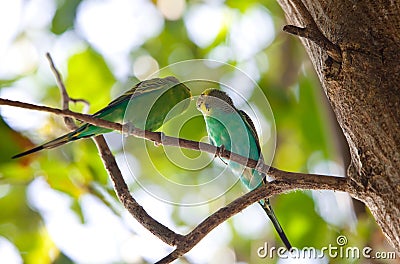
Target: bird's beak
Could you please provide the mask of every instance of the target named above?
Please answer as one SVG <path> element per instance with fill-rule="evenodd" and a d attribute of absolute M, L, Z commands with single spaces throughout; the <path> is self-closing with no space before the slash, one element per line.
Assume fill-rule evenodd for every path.
<path fill-rule="evenodd" d="M 199 96 L 196 103 L 197 107 L 197 109 L 203 113 L 203 115 L 209 115 L 209 106 L 207 102 L 206 104 L 207 95 L 202 94 L 202 95 Z"/>
<path fill-rule="evenodd" d="M 199 96 L 196 103 L 197 109 L 201 111 L 202 110 L 202 106 L 204 103 L 204 96 L 203 94 Z"/>

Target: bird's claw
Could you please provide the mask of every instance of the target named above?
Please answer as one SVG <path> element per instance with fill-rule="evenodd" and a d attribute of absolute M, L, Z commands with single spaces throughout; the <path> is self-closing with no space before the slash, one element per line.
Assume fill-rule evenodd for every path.
<path fill-rule="evenodd" d="M 162 142 L 158 142 L 154 141 L 154 146 L 159 147 L 161 144 L 162 146 L 166 136 L 165 133 L 161 132 L 158 132 L 160 136 L 160 141 Z"/>
<path fill-rule="evenodd" d="M 222 162 L 226 165 L 227 165 L 229 164 L 225 161 L 224 161 L 222 157 L 226 149 L 224 145 L 222 145 L 218 147 L 217 150 L 217 154 L 216 152 L 215 157 L 219 157 Z"/>
<path fill-rule="evenodd" d="M 129 121 L 130 122 L 125 123 L 123 127 L 123 131 L 122 132 L 124 137 L 127 137 L 134 132 L 136 128 L 133 123 Z"/>
<path fill-rule="evenodd" d="M 255 170 L 259 171 L 260 173 L 263 169 L 264 162 L 260 159 L 259 159 L 256 165 Z"/>
<path fill-rule="evenodd" d="M 222 157 L 222 156 L 225 151 L 226 150 L 224 145 L 220 145 L 222 146 L 217 147 L 217 152 L 215 153 L 215 157 Z"/>

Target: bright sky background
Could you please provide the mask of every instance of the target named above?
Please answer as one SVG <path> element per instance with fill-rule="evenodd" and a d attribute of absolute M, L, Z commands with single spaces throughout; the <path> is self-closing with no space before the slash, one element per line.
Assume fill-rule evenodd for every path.
<path fill-rule="evenodd" d="M 0 97 L 28 102 L 39 103 L 41 98 L 40 84 L 55 82 L 44 56 L 47 50 L 58 60 L 61 71 L 65 71 L 65 62 L 70 54 L 80 49 L 84 45 L 80 37 L 84 38 L 104 55 L 118 79 L 123 79 L 133 74 L 141 80 L 160 68 L 155 58 L 145 54 L 133 62 L 127 61 L 128 55 L 131 50 L 139 47 L 148 39 L 156 36 L 162 31 L 165 17 L 172 20 L 181 18 L 186 7 L 185 0 L 161 0 L 155 5 L 145 0 L 85 0 L 79 7 L 76 22 L 77 33 L 67 32 L 59 37 L 49 34 L 47 30 L 56 7 L 52 0 L 29 0 L 0 1 L 0 37 L 0 78 L 5 79 L 23 75 L 28 75 L 11 87 L 0 89 Z M 76 262 L 83 263 L 94 262 L 99 263 L 139 261 L 141 256 L 153 263 L 172 249 L 150 234 L 127 214 L 122 219 L 118 218 L 103 205 L 90 195 L 82 196 L 81 201 L 87 223 L 82 225 L 74 214 L 68 208 L 71 202 L 70 197 L 49 188 L 43 178 L 39 177 L 30 184 L 28 197 L 31 206 L 41 212 L 51 237 L 60 249 Z M 252 57 L 271 43 L 275 36 L 273 21 L 266 9 L 258 5 L 243 14 L 223 6 L 217 1 L 208 1 L 189 8 L 183 18 L 191 40 L 200 47 L 205 47 L 212 43 L 220 30 L 228 25 L 231 29 L 226 45 L 221 45 L 210 51 L 208 58 L 224 61 L 235 55 L 240 67 L 253 78 L 257 80 L 260 74 Z M 226 246 L 233 235 L 225 222 L 216 229 L 220 232 L 212 232 L 185 257 L 203 263 L 235 263 L 235 253 Z M 265 224 L 265 216 L 257 206 L 251 206 L 232 219 L 237 232 L 252 238 L 259 238 L 272 227 Z M 14 108 L 0 107 L 1 113 L 13 128 L 20 130 L 28 130 L 37 128 L 37 124 L 41 124 L 48 115 L 29 111 L 29 122 L 25 122 L 28 112 Z M 171 219 L 172 208 L 142 192 L 135 192 L 134 196 L 146 210 L 157 219 L 161 219 L 172 228 L 176 228 Z M 14 246 L 4 238 L 0 238 L 0 263 L 22 263 L 22 260 Z M 331 210 L 335 215 L 319 209 L 326 219 L 335 223 L 353 219 L 348 206 L 340 206 L 338 211 Z M 208 215 L 208 208 L 197 208 L 184 207 L 180 214 L 182 218 L 195 217 L 191 221 L 195 224 Z M 343 175 L 339 166 L 335 164 L 310 164 L 310 169 L 321 173 L 333 171 Z M 340 195 L 331 199 L 323 198 L 323 205 L 319 208 L 328 208 L 350 202 L 347 197 Z M 29 75 L 36 67 L 40 67 L 36 75 Z M 248 219 L 257 219 L 261 220 L 248 225 Z M 26 35 L 19 35 L 23 30 Z"/>

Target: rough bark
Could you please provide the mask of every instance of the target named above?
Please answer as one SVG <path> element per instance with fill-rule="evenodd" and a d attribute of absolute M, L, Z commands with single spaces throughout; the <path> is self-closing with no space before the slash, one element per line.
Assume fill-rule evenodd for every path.
<path fill-rule="evenodd" d="M 335 0 L 331 1 L 319 0 L 279 0 L 281 5 L 286 14 L 288 23 L 295 26 L 308 28 L 310 15 L 323 36 L 338 48 L 341 57 L 333 56 L 328 49 L 319 43 L 306 38 L 300 38 L 308 53 L 349 145 L 351 154 L 351 162 L 347 176 L 351 178 L 356 191 L 350 194 L 365 203 L 368 207 L 386 236 L 395 249 L 400 253 L 400 63 L 400 1 L 367 1 Z"/>

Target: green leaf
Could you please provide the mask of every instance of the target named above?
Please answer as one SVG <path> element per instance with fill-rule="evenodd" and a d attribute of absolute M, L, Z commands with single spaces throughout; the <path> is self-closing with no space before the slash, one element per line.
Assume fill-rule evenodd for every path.
<path fill-rule="evenodd" d="M 55 14 L 52 21 L 51 30 L 54 34 L 60 35 L 69 29 L 73 28 L 77 8 L 82 0 L 64 0 L 62 1 L 58 1 L 59 4 Z"/>
<path fill-rule="evenodd" d="M 57 257 L 52 263 L 55 264 L 74 264 L 73 260 L 72 260 L 66 255 L 61 252 L 60 253 Z"/>
<path fill-rule="evenodd" d="M 9 185 L 9 188 L 5 196 L 0 199 L 0 206 L 1 210 L 0 219 L 0 235 L 6 238 L 18 248 L 25 263 L 50 263 L 50 255 L 47 253 L 56 249 L 47 232 L 44 228 L 41 216 L 30 208 L 27 203 L 26 191 L 27 191 L 26 185 Z"/>
<path fill-rule="evenodd" d="M 66 83 L 70 97 L 75 98 L 81 98 L 89 100 L 91 104 L 91 110 L 96 111 L 106 106 L 110 101 L 110 88 L 115 84 L 115 79 L 107 65 L 103 57 L 90 48 L 87 49 L 70 57 L 68 64 L 68 76 L 66 80 Z"/>

